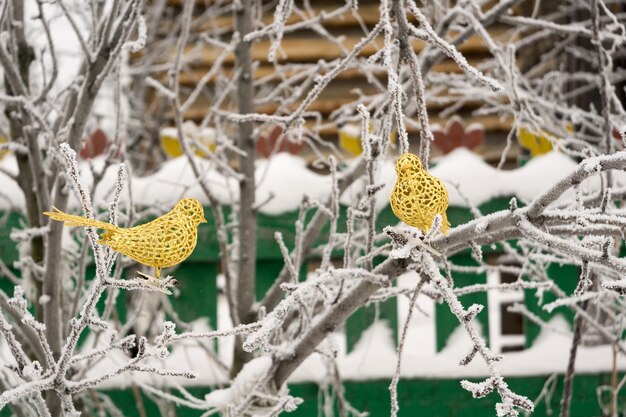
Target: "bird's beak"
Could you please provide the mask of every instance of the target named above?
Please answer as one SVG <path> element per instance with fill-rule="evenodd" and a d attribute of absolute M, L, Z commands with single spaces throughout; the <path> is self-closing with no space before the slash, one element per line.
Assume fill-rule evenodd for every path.
<path fill-rule="evenodd" d="M 207 223 L 207 221 L 204 217 L 203 220 L 202 219 L 201 223 Z"/>

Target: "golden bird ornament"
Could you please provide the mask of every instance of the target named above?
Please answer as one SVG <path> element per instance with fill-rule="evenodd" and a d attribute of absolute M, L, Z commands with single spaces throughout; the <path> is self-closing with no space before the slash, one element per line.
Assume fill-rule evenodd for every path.
<path fill-rule="evenodd" d="M 110 247 L 114 250 L 144 265 L 155 268 L 155 279 L 160 280 L 161 269 L 177 265 L 191 255 L 197 243 L 197 228 L 200 223 L 206 223 L 202 204 L 196 198 L 186 198 L 179 201 L 171 211 L 147 223 L 129 228 L 124 228 L 105 222 L 65 213 L 53 207 L 54 212 L 44 212 L 44 214 L 55 220 L 64 222 L 64 226 L 74 226 L 93 227 L 104 230 L 99 239 L 99 243 Z M 145 278 L 151 278 L 145 274 Z"/>
<path fill-rule="evenodd" d="M 441 232 L 446 235 L 450 225 L 446 216 L 446 212 L 448 205 L 448 195 L 446 187 L 439 178 L 433 176 L 424 169 L 418 156 L 410 153 L 404 153 L 397 161 L 395 167 L 397 175 L 397 180 L 390 197 L 390 205 L 395 215 L 406 224 L 417 228 L 426 233 L 430 230 L 435 216 L 438 212 L 442 218 Z"/>

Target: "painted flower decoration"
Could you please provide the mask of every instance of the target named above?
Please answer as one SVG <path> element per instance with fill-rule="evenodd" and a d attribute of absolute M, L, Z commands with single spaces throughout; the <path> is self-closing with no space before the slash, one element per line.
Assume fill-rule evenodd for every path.
<path fill-rule="evenodd" d="M 552 141 L 558 139 L 558 136 L 546 131 L 535 132 L 524 126 L 519 128 L 517 133 L 520 146 L 528 150 L 532 157 L 544 154 L 552 151 L 553 147 Z M 571 122 L 564 125 L 565 130 L 569 133 L 574 133 L 574 127 Z"/>
<path fill-rule="evenodd" d="M 517 133 L 520 146 L 530 151 L 531 156 L 536 156 L 544 154 L 550 152 L 553 148 L 552 144 L 547 137 L 549 134 L 543 132 L 539 134 L 535 134 L 526 127 L 519 128 Z"/>
<path fill-rule="evenodd" d="M 10 152 L 6 149 L 2 150 L 0 150 L 0 160 L 1 160 Z M 0 134 L 0 144 L 3 144 L 8 142 L 7 138 L 4 135 Z"/>
<path fill-rule="evenodd" d="M 459 147 L 465 147 L 472 150 L 479 146 L 484 141 L 484 129 L 482 125 L 477 123 L 473 123 L 466 127 L 462 119 L 458 116 L 454 116 L 447 121 L 445 128 L 433 124 L 432 131 L 434 138 L 434 145 L 445 154 L 446 154 Z"/>
<path fill-rule="evenodd" d="M 201 144 L 201 146 L 210 152 L 214 152 L 217 146 L 217 132 L 214 128 L 206 127 L 200 130 L 193 121 L 188 121 L 183 124 L 182 129 L 183 135 L 187 138 L 192 149 L 197 156 L 202 157 L 207 157 L 206 153 L 200 148 L 195 145 L 194 142 Z M 183 155 L 183 150 L 178 135 L 178 129 L 174 126 L 161 129 L 159 136 L 161 147 L 164 153 L 171 158 L 175 158 Z"/>
<path fill-rule="evenodd" d="M 258 139 L 256 143 L 256 149 L 257 153 L 267 158 L 274 152 L 286 152 L 295 155 L 301 152 L 305 145 L 304 141 L 297 143 L 289 140 L 284 133 L 282 127 L 278 126 L 274 126 L 266 130 Z"/>
<path fill-rule="evenodd" d="M 361 125 L 353 124 L 345 124 L 338 130 L 339 140 L 339 147 L 352 156 L 358 156 L 362 154 Z M 397 131 L 393 130 L 390 135 L 390 142 L 395 144 L 397 137 Z M 369 130 L 371 131 L 373 125 L 370 125 Z"/>
<path fill-rule="evenodd" d="M 352 155 L 357 156 L 362 153 L 361 134 L 361 129 L 358 125 L 352 124 L 346 124 L 339 129 L 339 144 L 340 148 Z"/>
<path fill-rule="evenodd" d="M 612 136 L 615 141 L 616 141 L 618 150 L 619 149 L 623 149 L 624 147 L 624 143 L 619 129 L 615 127 L 612 130 Z"/>
<path fill-rule="evenodd" d="M 104 155 L 108 150 L 111 144 L 107 136 L 101 129 L 97 128 L 84 141 L 79 153 L 80 157 L 84 160 L 94 158 L 98 156 Z"/>

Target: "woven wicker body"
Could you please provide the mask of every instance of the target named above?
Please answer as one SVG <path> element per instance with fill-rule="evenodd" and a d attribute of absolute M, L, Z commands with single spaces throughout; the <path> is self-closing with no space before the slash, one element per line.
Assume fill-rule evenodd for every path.
<path fill-rule="evenodd" d="M 446 234 L 449 227 L 446 212 L 448 205 L 448 195 L 446 187 L 441 180 L 433 176 L 423 169 L 420 159 L 415 155 L 406 152 L 397 160 L 395 169 L 398 177 L 390 198 L 390 205 L 395 215 L 406 224 L 420 229 L 425 233 L 429 231 L 436 214 L 439 213 L 442 217 L 441 232 Z"/>
<path fill-rule="evenodd" d="M 144 265 L 154 267 L 156 279 L 160 278 L 161 269 L 177 265 L 186 259 L 193 251 L 197 243 L 197 228 L 200 223 L 206 222 L 202 205 L 197 199 L 188 198 L 179 201 L 171 211 L 148 223 L 130 228 L 123 228 L 104 222 L 65 213 L 58 210 L 44 213 L 55 220 L 63 221 L 66 226 L 74 226 L 93 227 L 105 230 L 98 242 L 110 247 L 114 250 Z"/>

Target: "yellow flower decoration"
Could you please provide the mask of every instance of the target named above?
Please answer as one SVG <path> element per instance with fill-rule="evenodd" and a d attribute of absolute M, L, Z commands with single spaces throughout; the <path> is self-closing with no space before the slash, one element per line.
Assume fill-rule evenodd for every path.
<path fill-rule="evenodd" d="M 206 128 L 199 130 L 193 122 L 185 122 L 182 129 L 185 136 L 189 139 L 194 139 L 211 152 L 214 152 L 216 148 L 216 141 L 217 133 L 215 129 L 210 128 Z M 163 151 L 169 158 L 175 158 L 183 155 L 183 150 L 178 135 L 178 129 L 174 127 L 163 128 L 160 132 L 160 143 Z M 190 140 L 190 145 L 194 151 L 195 155 L 202 157 L 208 157 L 201 149 L 197 149 Z"/>
<path fill-rule="evenodd" d="M 548 135 L 545 131 L 538 135 L 532 132 L 525 127 L 523 127 L 518 130 L 518 139 L 519 143 L 523 148 L 528 149 L 533 157 L 544 154 L 550 152 L 553 148 L 551 143 L 547 137 Z"/>
<path fill-rule="evenodd" d="M 0 150 L 0 160 L 2 160 L 9 152 L 8 148 L 3 150 Z M 6 137 L 4 135 L 0 134 L 0 144 L 8 143 L 8 141 Z"/>
<path fill-rule="evenodd" d="M 354 124 L 346 124 L 339 129 L 339 147 L 353 156 L 359 156 L 363 151 L 361 137 L 361 126 Z M 397 138 L 397 131 L 391 131 L 390 138 L 391 143 L 395 143 Z M 372 127 L 371 123 L 368 130 L 371 131 Z"/>
<path fill-rule="evenodd" d="M 550 139 L 555 140 L 559 138 L 557 136 L 545 131 L 542 131 L 537 134 L 526 127 L 522 127 L 518 129 L 518 142 L 523 148 L 528 149 L 533 157 L 550 152 L 554 148 L 550 140 Z M 574 133 L 574 128 L 573 124 L 568 122 L 563 126 L 568 133 Z"/>

